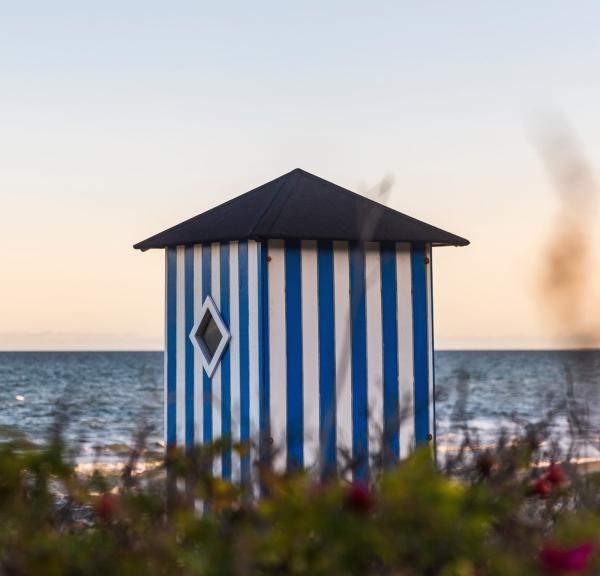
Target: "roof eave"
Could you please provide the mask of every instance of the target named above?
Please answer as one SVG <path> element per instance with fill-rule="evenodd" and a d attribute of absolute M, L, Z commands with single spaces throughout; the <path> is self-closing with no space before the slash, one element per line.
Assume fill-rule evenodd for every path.
<path fill-rule="evenodd" d="M 237 241 L 248 239 L 259 242 L 271 240 L 283 240 L 287 239 L 302 240 L 325 241 L 335 241 L 346 242 L 353 241 L 356 239 L 346 238 L 318 237 L 312 238 L 296 238 L 258 235 L 254 235 L 248 238 L 232 238 L 206 239 L 194 241 L 175 243 L 163 242 L 153 237 L 135 244 L 133 248 L 142 252 L 152 249 L 163 249 L 175 246 L 200 244 L 205 243 Z M 420 239 L 404 239 L 400 238 L 391 240 L 387 239 L 374 237 L 372 238 L 363 239 L 364 242 L 385 242 L 406 243 L 410 244 L 423 243 L 430 244 L 434 247 L 452 246 L 457 247 L 464 247 L 470 245 L 470 241 L 464 238 L 460 237 L 444 240 Z"/>

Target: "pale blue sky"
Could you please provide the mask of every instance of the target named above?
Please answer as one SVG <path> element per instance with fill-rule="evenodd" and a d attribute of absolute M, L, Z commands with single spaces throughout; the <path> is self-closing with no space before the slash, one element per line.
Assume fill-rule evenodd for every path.
<path fill-rule="evenodd" d="M 552 230 L 556 206 L 554 192 L 535 147 L 535 127 L 557 113 L 567 118 L 594 168 L 600 149 L 600 6 L 591 2 L 430 2 L 255 2 L 251 3 L 147 2 L 4 2 L 0 22 L 0 240 L 1 246 L 0 348 L 158 348 L 162 347 L 162 255 L 131 250 L 134 242 L 299 166 L 352 189 L 366 190 L 388 173 L 396 178 L 389 205 L 471 239 L 471 248 L 437 250 L 435 263 L 437 341 L 443 347 L 547 346 L 555 342 L 534 290 L 541 247 Z"/>

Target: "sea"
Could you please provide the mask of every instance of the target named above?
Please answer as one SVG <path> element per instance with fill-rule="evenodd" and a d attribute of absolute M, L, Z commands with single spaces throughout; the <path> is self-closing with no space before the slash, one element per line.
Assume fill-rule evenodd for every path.
<path fill-rule="evenodd" d="M 0 352 L 0 434 L 41 444 L 58 426 L 71 446 L 81 467 L 91 466 L 98 462 L 117 465 L 124 461 L 129 447 L 143 434 L 149 453 L 159 455 L 163 448 L 163 354 L 159 352 Z M 546 421 L 552 437 L 566 449 L 577 448 L 579 458 L 600 459 L 600 350 L 579 351 L 437 351 L 435 355 L 437 447 L 440 454 L 451 454 L 459 448 L 466 435 L 481 446 L 494 444 L 502 432 L 512 435 L 522 432 L 527 426 Z"/>

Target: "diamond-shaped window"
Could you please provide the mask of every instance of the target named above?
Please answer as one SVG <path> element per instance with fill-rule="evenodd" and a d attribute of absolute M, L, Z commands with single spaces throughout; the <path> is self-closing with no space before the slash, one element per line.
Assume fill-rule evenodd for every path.
<path fill-rule="evenodd" d="M 212 298 L 207 296 L 202 306 L 197 320 L 189 336 L 197 350 L 199 351 L 204 369 L 209 376 L 212 376 L 230 339 L 230 334 Z"/>

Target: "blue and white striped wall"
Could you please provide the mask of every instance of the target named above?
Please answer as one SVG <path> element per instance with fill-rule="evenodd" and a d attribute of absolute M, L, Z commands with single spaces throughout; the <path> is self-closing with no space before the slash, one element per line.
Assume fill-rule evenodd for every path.
<path fill-rule="evenodd" d="M 407 455 L 416 443 L 426 442 L 434 436 L 434 399 L 431 251 L 427 245 L 300 241 L 272 241 L 261 243 L 250 241 L 168 248 L 166 258 L 166 315 L 165 400 L 166 444 L 188 446 L 225 437 L 249 442 L 255 446 L 271 438 L 276 449 L 275 466 L 279 470 L 318 465 L 324 470 L 334 470 L 342 453 L 350 454 L 356 463 L 355 477 L 366 478 L 370 455 L 383 451 L 389 463 Z M 189 336 L 206 295 L 211 295 L 231 333 L 231 340 L 212 378 L 207 376 Z M 250 478 L 256 451 L 241 459 L 230 452 L 214 463 L 214 472 L 226 478 Z"/>

